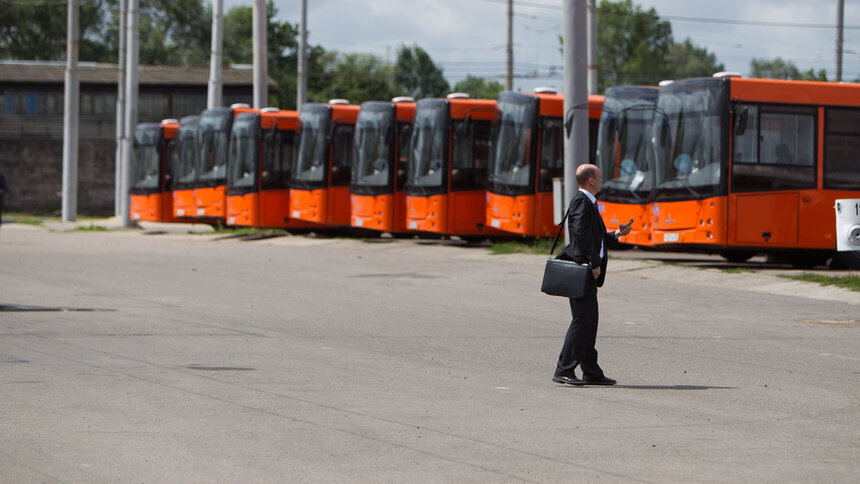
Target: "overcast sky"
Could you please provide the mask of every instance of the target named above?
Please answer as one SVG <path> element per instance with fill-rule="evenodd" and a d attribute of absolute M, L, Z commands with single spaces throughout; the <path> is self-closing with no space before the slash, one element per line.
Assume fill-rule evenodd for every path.
<path fill-rule="evenodd" d="M 394 61 L 397 47 L 402 44 L 422 46 L 442 69 L 452 85 L 470 74 L 505 82 L 506 0 L 308 0 L 309 43 L 321 45 L 327 50 L 372 53 Z M 801 69 L 827 69 L 829 80 L 835 76 L 835 29 L 793 26 L 749 25 L 742 22 L 794 23 L 835 26 L 837 0 L 633 0 L 646 9 L 654 7 L 658 15 L 671 21 L 674 39 L 679 42 L 689 37 L 697 46 L 706 47 L 729 70 L 749 75 L 751 58 L 781 58 L 791 61 Z M 514 0 L 514 39 L 515 89 L 530 89 L 541 84 L 560 88 L 562 60 L 557 39 L 562 30 L 561 11 L 562 0 Z M 860 0 L 845 0 L 844 23 L 843 80 L 860 78 Z M 300 0 L 274 0 L 281 20 L 299 22 Z M 250 5 L 250 1 L 226 0 L 226 8 L 236 5 Z"/>

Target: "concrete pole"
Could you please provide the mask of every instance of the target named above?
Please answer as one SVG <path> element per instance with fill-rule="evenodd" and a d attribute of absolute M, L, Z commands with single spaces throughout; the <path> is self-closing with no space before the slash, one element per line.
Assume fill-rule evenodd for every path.
<path fill-rule="evenodd" d="M 79 14 L 80 0 L 70 0 L 67 9 L 67 63 L 65 75 L 64 110 L 63 167 L 62 190 L 62 222 L 72 222 L 76 220 L 77 208 L 78 166 L 78 141 L 79 103 L 80 99 L 79 90 L 79 80 L 77 68 L 79 47 Z"/>
<path fill-rule="evenodd" d="M 595 0 L 587 0 L 588 30 L 588 94 L 598 94 L 598 77 L 597 54 L 597 9 Z"/>
<path fill-rule="evenodd" d="M 307 0 L 301 0 L 301 5 L 299 41 L 297 83 L 297 110 L 301 110 L 301 107 L 306 103 L 307 95 L 307 80 L 308 76 L 307 69 Z"/>
<path fill-rule="evenodd" d="M 507 67 L 505 89 L 508 90 L 513 90 L 513 0 L 507 0 L 507 41 L 506 45 Z"/>
<path fill-rule="evenodd" d="M 253 0 L 252 8 L 253 52 L 253 107 L 257 109 L 262 109 L 268 105 L 267 86 L 267 11 L 266 0 Z"/>
<path fill-rule="evenodd" d="M 139 0 L 128 0 L 127 26 L 126 87 L 127 102 L 126 106 L 125 129 L 123 143 L 121 211 L 122 227 L 130 227 L 134 225 L 130 217 L 130 196 L 131 170 L 131 160 L 133 153 L 138 111 L 138 73 L 139 51 Z"/>
<path fill-rule="evenodd" d="M 838 0 L 837 9 L 836 47 L 836 71 L 835 82 L 842 82 L 842 65 L 843 43 L 844 15 L 844 0 Z"/>
<path fill-rule="evenodd" d="M 587 17 L 586 0 L 564 0 L 562 13 L 563 17 L 564 98 L 565 128 L 564 153 L 564 177 L 565 207 L 569 203 L 578 188 L 575 176 L 576 169 L 579 165 L 589 163 L 588 154 L 588 112 L 587 79 L 588 66 L 587 43 Z M 569 233 L 565 238 L 569 243 Z"/>
<path fill-rule="evenodd" d="M 115 216 L 119 216 L 121 212 L 120 202 L 121 198 L 122 156 L 122 141 L 124 132 L 125 110 L 125 55 L 126 25 L 127 8 L 128 0 L 120 0 L 119 5 L 118 48 L 118 60 L 117 64 L 118 70 L 117 98 L 116 115 L 116 131 L 115 135 L 116 143 L 115 166 Z"/>
<path fill-rule="evenodd" d="M 222 82 L 223 48 L 223 0 L 213 0 L 212 29 L 211 44 L 210 67 L 210 77 L 208 86 L 207 109 L 212 109 L 223 105 L 222 96 L 223 91 Z"/>

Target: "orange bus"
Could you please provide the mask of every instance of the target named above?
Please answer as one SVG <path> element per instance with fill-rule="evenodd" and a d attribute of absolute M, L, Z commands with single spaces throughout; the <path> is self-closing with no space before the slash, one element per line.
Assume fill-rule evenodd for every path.
<path fill-rule="evenodd" d="M 654 179 L 651 123 L 657 100 L 658 88 L 646 86 L 609 87 L 605 92 L 596 144 L 596 158 L 603 177 L 602 187 L 598 195 L 598 207 L 608 230 L 617 229 L 620 224 L 633 220 L 631 232 L 621 240 L 624 244 L 650 246 L 650 214 L 646 205 Z"/>
<path fill-rule="evenodd" d="M 301 127 L 297 155 L 293 162 L 290 196 L 290 217 L 323 225 L 349 226 L 351 215 L 349 195 L 354 129 L 360 107 L 343 100 L 335 99 L 326 104 L 311 103 L 303 105 L 300 113 Z"/>
<path fill-rule="evenodd" d="M 503 234 L 486 226 L 486 196 L 487 165 L 492 121 L 495 115 L 496 100 L 469 99 L 466 94 L 452 93 L 445 99 L 426 99 L 418 101 L 409 155 L 409 166 L 406 185 L 406 206 L 408 229 L 447 235 L 455 235 L 467 238 Z"/>
<path fill-rule="evenodd" d="M 303 228 L 313 226 L 309 223 L 291 219 L 289 213 L 290 170 L 295 153 L 295 146 L 299 129 L 299 112 L 267 107 L 258 112 L 245 112 L 237 115 L 233 122 L 227 172 L 227 225 L 273 228 Z"/>
<path fill-rule="evenodd" d="M 497 112 L 491 136 L 491 152 L 488 170 L 488 187 L 486 211 L 486 222 L 489 226 L 506 232 L 528 236 L 551 236 L 557 231 L 553 221 L 553 203 L 552 178 L 563 176 L 563 156 L 564 128 L 563 96 L 547 89 L 538 89 L 534 93 L 502 92 L 497 99 Z M 589 161 L 594 164 L 597 130 L 604 97 L 591 94 L 588 98 L 589 108 Z"/>
<path fill-rule="evenodd" d="M 415 111 L 415 103 L 412 97 L 398 97 L 389 102 L 362 102 L 355 126 L 351 184 L 350 183 L 351 226 L 387 232 L 406 232 L 404 183 L 406 178 L 408 151 L 411 128 Z"/>
<path fill-rule="evenodd" d="M 210 221 L 224 222 L 226 218 L 227 193 L 226 182 L 228 151 L 233 118 L 243 112 L 254 112 L 258 110 L 250 109 L 247 104 L 234 104 L 230 108 L 222 107 L 204 110 L 201 114 L 199 126 L 198 164 L 193 196 L 194 200 L 194 211 L 193 216 Z"/>
<path fill-rule="evenodd" d="M 179 127 L 178 120 L 167 119 L 159 123 L 142 123 L 137 125 L 131 171 L 132 180 L 130 187 L 130 216 L 134 221 L 174 222 L 172 205 L 173 199 L 170 192 L 167 161 L 172 155 L 175 137 Z"/>
<path fill-rule="evenodd" d="M 173 153 L 169 158 L 168 174 L 169 184 L 172 190 L 172 202 L 173 216 L 179 218 L 190 217 L 195 213 L 194 206 L 193 190 L 196 179 L 196 174 L 198 158 L 197 154 L 198 142 L 199 115 L 185 116 L 180 120 L 178 131 L 175 137 Z"/>
<path fill-rule="evenodd" d="M 860 85 L 850 84 L 739 78 L 738 74 L 718 73 L 714 77 L 677 81 L 660 88 L 654 122 L 656 184 L 651 194 L 654 246 L 720 253 L 730 261 L 743 261 L 758 253 L 767 253 L 801 268 L 823 263 L 830 257 L 857 257 L 852 252 L 836 253 L 834 200 L 860 197 Z"/>

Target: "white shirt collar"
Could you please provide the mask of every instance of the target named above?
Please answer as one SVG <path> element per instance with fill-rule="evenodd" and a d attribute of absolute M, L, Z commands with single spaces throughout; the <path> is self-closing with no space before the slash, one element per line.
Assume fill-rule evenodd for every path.
<path fill-rule="evenodd" d="M 579 191 L 583 192 L 589 199 L 590 200 L 592 204 L 596 204 L 596 197 L 588 191 L 584 189 L 580 188 Z"/>

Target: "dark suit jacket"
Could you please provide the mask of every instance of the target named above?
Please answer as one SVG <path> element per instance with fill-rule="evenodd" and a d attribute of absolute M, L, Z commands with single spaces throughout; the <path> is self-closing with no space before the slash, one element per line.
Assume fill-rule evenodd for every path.
<path fill-rule="evenodd" d="M 592 268 L 601 267 L 601 273 L 596 282 L 597 287 L 602 287 L 605 277 L 608 259 L 608 250 L 609 242 L 614 240 L 614 236 L 607 233 L 606 228 L 597 207 L 583 192 L 578 190 L 571 201 L 567 220 L 571 243 L 560 252 L 559 258 L 571 260 L 581 264 L 590 263 Z M 604 258 L 600 258 L 601 241 L 604 245 Z"/>

